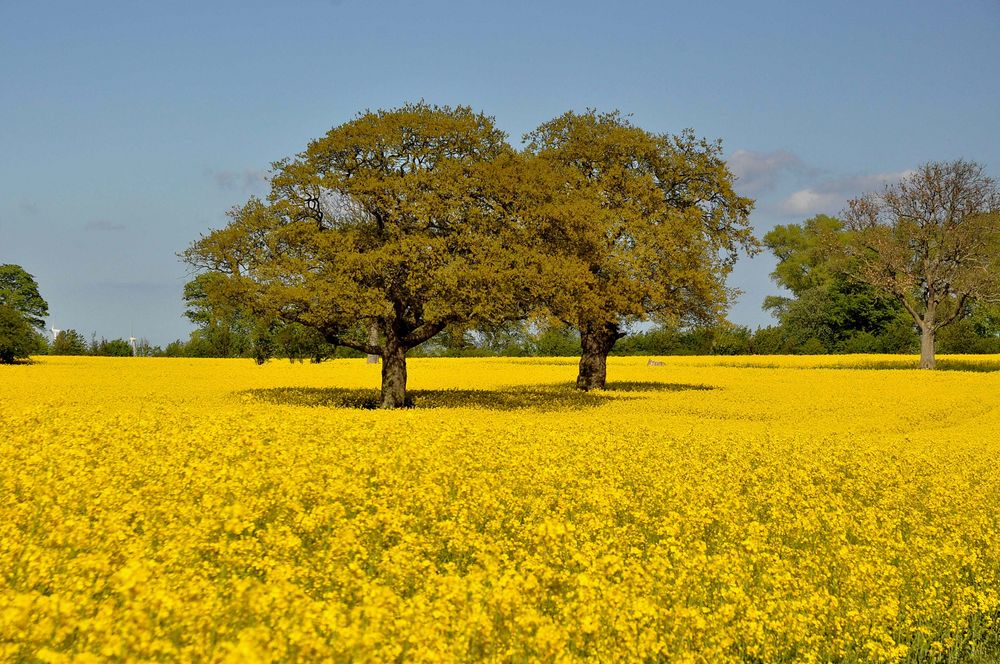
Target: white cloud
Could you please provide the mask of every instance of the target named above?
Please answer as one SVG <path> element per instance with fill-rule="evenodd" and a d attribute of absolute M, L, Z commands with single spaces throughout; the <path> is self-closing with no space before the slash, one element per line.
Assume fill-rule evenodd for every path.
<path fill-rule="evenodd" d="M 832 193 L 821 193 L 809 188 L 793 192 L 779 204 L 781 212 L 788 214 L 806 215 L 824 212 L 831 213 L 844 203 L 840 195 Z"/>
<path fill-rule="evenodd" d="M 784 174 L 806 174 L 812 172 L 797 155 L 784 150 L 768 152 L 758 152 L 740 149 L 732 153 L 727 160 L 729 168 L 737 178 L 737 188 L 743 192 L 753 194 L 757 194 L 773 189 Z"/>
<path fill-rule="evenodd" d="M 897 172 L 887 172 L 827 180 L 810 187 L 793 192 L 778 204 L 778 210 L 783 214 L 803 216 L 818 214 L 837 214 L 846 207 L 849 199 L 859 196 L 867 192 L 878 191 L 887 185 L 896 183 L 912 174 L 912 170 Z"/>

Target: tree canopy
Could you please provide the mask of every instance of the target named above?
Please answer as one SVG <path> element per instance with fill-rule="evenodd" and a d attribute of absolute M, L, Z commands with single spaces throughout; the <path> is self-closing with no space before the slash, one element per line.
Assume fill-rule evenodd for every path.
<path fill-rule="evenodd" d="M 526 136 L 528 151 L 548 174 L 552 203 L 535 211 L 537 227 L 555 264 L 549 275 L 560 285 L 546 303 L 555 316 L 579 330 L 583 352 L 576 386 L 584 390 L 604 388 L 606 376 L 606 357 L 631 321 L 650 320 L 675 323 L 714 320 L 722 313 L 732 293 L 724 283 L 740 248 L 752 252 L 756 247 L 748 220 L 754 201 L 734 193 L 733 177 L 721 155 L 721 144 L 697 138 L 690 130 L 677 135 L 654 134 L 637 127 L 618 112 L 600 113 L 592 110 L 582 114 L 570 112 L 545 123 Z"/>
<path fill-rule="evenodd" d="M 252 200 L 232 212 L 230 225 L 201 238 L 184 255 L 196 267 L 227 275 L 215 291 L 247 306 L 259 317 L 297 323 L 318 330 L 328 342 L 382 357 L 382 406 L 389 408 L 405 405 L 406 352 L 441 332 L 449 324 L 469 320 L 499 321 L 524 309 L 535 270 L 525 268 L 532 258 L 521 249 L 525 239 L 512 217 L 520 160 L 490 118 L 465 107 L 438 107 L 420 103 L 362 114 L 314 141 L 295 159 L 276 164 L 269 201 Z"/>
<path fill-rule="evenodd" d="M 40 295 L 37 283 L 32 275 L 28 273 L 19 265 L 5 264 L 0 266 L 0 305 L 6 305 L 19 312 L 32 327 L 42 330 L 45 326 L 44 318 L 48 316 L 48 304 Z"/>
<path fill-rule="evenodd" d="M 37 331 L 45 327 L 44 317 L 48 316 L 48 305 L 41 296 L 35 279 L 20 266 L 12 264 L 2 264 L 0 268 L 0 363 L 11 363 L 16 360 L 28 358 L 31 353 L 37 351 L 41 342 Z"/>
<path fill-rule="evenodd" d="M 0 363 L 7 364 L 13 363 L 18 360 L 27 358 L 36 349 L 35 333 L 31 326 L 21 313 L 12 307 L 5 304 L 0 304 Z"/>

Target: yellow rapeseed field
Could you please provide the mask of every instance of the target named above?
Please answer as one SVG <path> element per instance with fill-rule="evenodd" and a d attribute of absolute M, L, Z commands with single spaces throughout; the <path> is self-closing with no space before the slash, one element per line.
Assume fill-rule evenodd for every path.
<path fill-rule="evenodd" d="M 574 359 L 414 359 L 408 367 L 416 407 L 391 413 L 364 408 L 374 401 L 379 369 L 360 360 L 338 360 L 319 365 L 231 360 L 50 358 L 0 371 L 0 660 L 83 663 L 110 660 L 215 661 L 603 661 L 990 661 L 1000 650 L 1000 372 L 889 370 L 913 358 L 667 358 L 665 366 L 646 366 L 645 358 L 611 359 L 607 393 L 576 394 Z M 954 366 L 1000 367 L 1000 358 L 944 358 Z"/>

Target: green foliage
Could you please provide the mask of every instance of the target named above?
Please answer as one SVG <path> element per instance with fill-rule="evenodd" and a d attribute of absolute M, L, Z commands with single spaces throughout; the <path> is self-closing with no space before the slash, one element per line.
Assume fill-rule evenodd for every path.
<path fill-rule="evenodd" d="M 542 330 L 531 340 L 531 354 L 539 356 L 579 356 L 581 352 L 580 334 L 573 328 L 565 325 L 555 325 Z"/>
<path fill-rule="evenodd" d="M 777 315 L 781 331 L 765 333 L 758 344 L 768 348 L 768 352 L 809 354 L 843 352 L 899 352 L 912 344 L 897 344 L 894 337 L 901 324 L 906 328 L 905 311 L 896 299 L 851 278 L 854 265 L 846 250 L 853 236 L 839 219 L 820 214 L 799 224 L 779 225 L 765 235 L 762 241 L 779 259 L 771 279 L 792 293 L 792 297 L 768 296 L 763 306 Z M 874 350 L 859 351 L 862 347 Z M 912 337 L 912 328 L 906 333 Z"/>
<path fill-rule="evenodd" d="M 847 258 L 843 250 L 846 240 L 843 222 L 838 219 L 824 215 L 817 215 L 799 224 L 777 225 L 763 237 L 763 244 L 772 251 L 779 261 L 771 276 L 774 281 L 798 297 L 807 291 L 828 286 L 833 282 L 841 278 Z"/>
<path fill-rule="evenodd" d="M 295 324 L 314 329 L 327 344 L 383 357 L 383 405 L 388 408 L 405 404 L 405 354 L 455 324 L 502 321 L 523 316 L 530 305 L 539 279 L 538 261 L 516 212 L 527 170 L 491 118 L 465 107 L 437 107 L 422 103 L 362 114 L 314 141 L 297 158 L 276 164 L 268 203 L 254 199 L 231 212 L 231 223 L 194 243 L 183 257 L 199 270 L 226 276 L 209 289 L 240 311 L 248 311 L 256 325 Z M 258 343 L 253 352 L 261 358 L 268 352 L 268 343 Z"/>
<path fill-rule="evenodd" d="M 259 325 L 255 328 L 252 343 L 252 356 L 260 363 L 271 357 L 283 357 L 295 361 L 309 360 L 318 363 L 327 358 L 340 357 L 357 357 L 362 355 L 356 351 L 343 352 L 350 349 L 344 349 L 339 353 L 337 347 L 327 342 L 321 333 L 315 329 L 301 324 L 273 321 L 268 325 Z"/>
<path fill-rule="evenodd" d="M 937 348 L 939 352 L 953 354 L 993 354 L 1000 353 L 1000 336 L 997 332 L 991 320 L 991 314 L 982 311 L 978 311 L 967 318 L 959 320 L 949 326 L 942 329 L 937 336 Z M 986 305 L 979 309 L 988 309 Z"/>
<path fill-rule="evenodd" d="M 554 314 L 586 334 L 603 326 L 619 327 L 629 321 L 652 319 L 667 323 L 708 321 L 716 319 L 730 298 L 724 282 L 740 248 L 752 250 L 756 247 L 747 218 L 754 201 L 736 195 L 731 187 L 733 178 L 721 156 L 721 144 L 696 138 L 690 130 L 676 136 L 654 134 L 634 126 L 618 112 L 600 114 L 592 110 L 582 114 L 569 112 L 544 124 L 526 136 L 529 154 L 534 155 L 536 168 L 545 169 L 556 184 L 548 189 L 552 199 L 533 213 L 560 281 L 547 304 Z"/>
<path fill-rule="evenodd" d="M 753 353 L 761 355 L 777 355 L 792 354 L 796 352 L 796 344 L 794 340 L 790 338 L 785 328 L 781 326 L 767 326 L 756 331 L 753 337 Z"/>
<path fill-rule="evenodd" d="M 796 352 L 799 354 L 812 355 L 825 354 L 829 351 L 819 339 L 815 338 L 810 338 L 796 348 Z"/>
<path fill-rule="evenodd" d="M 20 313 L 27 323 L 33 327 L 41 329 L 45 326 L 44 318 L 48 315 L 48 305 L 40 295 L 34 278 L 18 265 L 6 264 L 0 266 L 0 305 L 5 305 Z"/>
<path fill-rule="evenodd" d="M 246 357 L 252 355 L 256 322 L 248 309 L 227 297 L 228 277 L 219 271 L 208 271 L 197 275 L 184 286 L 185 316 L 200 328 L 191 335 L 186 352 L 189 356 L 206 357 Z"/>
<path fill-rule="evenodd" d="M 529 322 L 522 320 L 515 320 L 498 323 L 482 323 L 476 326 L 471 332 L 476 346 L 485 350 L 494 355 L 517 356 L 531 354 L 529 347 L 531 340 L 531 326 Z"/>
<path fill-rule="evenodd" d="M 0 304 L 0 363 L 9 364 L 22 359 L 27 359 L 32 352 L 38 347 L 35 332 L 32 326 L 19 310 L 7 304 Z"/>
<path fill-rule="evenodd" d="M 50 354 L 55 355 L 85 355 L 89 353 L 89 349 L 88 344 L 84 336 L 74 329 L 69 329 L 60 331 L 54 340 L 50 350 Z"/>
<path fill-rule="evenodd" d="M 95 339 L 92 340 L 90 348 L 90 354 L 96 356 L 129 357 L 133 355 L 132 348 L 128 341 L 119 338 L 110 340 L 102 337 L 99 341 Z"/>

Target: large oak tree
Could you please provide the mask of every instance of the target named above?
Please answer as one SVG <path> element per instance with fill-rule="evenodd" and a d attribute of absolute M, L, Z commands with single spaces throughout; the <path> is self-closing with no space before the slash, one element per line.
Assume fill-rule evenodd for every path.
<path fill-rule="evenodd" d="M 733 177 L 721 155 L 721 144 L 697 138 L 690 130 L 678 135 L 655 134 L 632 125 L 622 114 L 590 111 L 580 114 L 570 112 L 548 122 L 526 136 L 528 150 L 552 184 L 552 200 L 533 215 L 551 255 L 548 273 L 557 277 L 560 286 L 546 301 L 553 315 L 580 331 L 582 350 L 576 387 L 585 390 L 605 388 L 607 356 L 631 322 L 650 320 L 671 324 L 716 320 L 733 294 L 724 283 L 740 249 L 752 251 L 757 247 L 748 220 L 754 202 L 733 190 Z"/>
<path fill-rule="evenodd" d="M 406 353 L 451 325 L 463 321 L 498 321 L 523 312 L 539 270 L 525 268 L 531 262 L 516 218 L 518 181 L 524 178 L 522 161 L 490 118 L 464 107 L 437 107 L 420 103 L 395 109 L 364 113 L 315 140 L 296 159 L 276 164 L 269 203 L 253 200 L 233 211 L 231 224 L 200 239 L 184 255 L 196 267 L 228 276 L 209 288 L 259 315 L 301 324 L 319 330 L 328 342 L 382 357 L 381 407 L 394 408 L 406 404 Z"/>
<path fill-rule="evenodd" d="M 920 368 L 935 368 L 935 339 L 937 331 L 968 314 L 974 302 L 1000 302 L 1000 192 L 995 181 L 986 175 L 982 166 L 973 162 L 959 160 L 925 164 L 893 185 L 850 201 L 845 220 L 853 234 L 852 250 L 857 262 L 856 277 L 899 300 L 920 330 L 921 344 Z"/>

